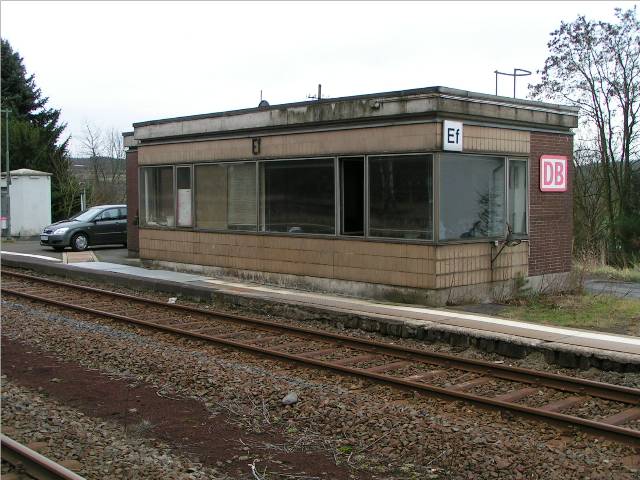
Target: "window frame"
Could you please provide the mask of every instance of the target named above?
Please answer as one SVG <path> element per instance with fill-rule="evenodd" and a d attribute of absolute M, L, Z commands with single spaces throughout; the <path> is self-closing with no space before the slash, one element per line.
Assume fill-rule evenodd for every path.
<path fill-rule="evenodd" d="M 530 199 L 530 194 L 529 161 L 528 157 L 516 156 L 506 156 L 507 166 L 507 170 L 505 182 L 505 186 L 506 192 L 505 191 L 506 205 L 506 218 L 509 219 L 510 210 L 509 208 L 510 204 L 509 191 L 509 182 L 510 166 L 512 161 L 521 162 L 525 164 L 525 199 L 526 231 L 525 233 L 514 233 L 513 236 L 518 239 L 528 239 L 530 228 L 530 215 L 529 211 Z"/>
<path fill-rule="evenodd" d="M 367 162 L 365 154 L 359 155 L 341 155 L 336 157 L 336 178 L 335 183 L 338 188 L 336 188 L 336 196 L 337 214 L 336 223 L 337 225 L 336 234 L 341 237 L 359 239 L 367 239 L 367 179 Z M 342 233 L 344 229 L 343 216 L 344 218 L 344 208 L 343 188 L 344 190 L 343 161 L 346 159 L 361 159 L 363 166 L 363 200 L 363 235 L 350 235 Z"/>
<path fill-rule="evenodd" d="M 448 155 L 479 157 L 501 158 L 503 162 L 503 185 L 504 203 L 503 212 L 505 221 L 507 217 L 508 205 L 508 156 L 504 154 L 500 154 L 482 153 L 482 154 L 463 152 L 439 152 L 438 157 L 438 212 L 437 239 L 436 244 L 456 244 L 479 243 L 490 243 L 498 240 L 502 240 L 506 237 L 507 233 L 506 221 L 504 223 L 502 235 L 498 236 L 490 236 L 478 238 L 452 239 L 440 239 L 440 228 L 441 199 L 440 195 L 442 178 L 440 164 L 445 158 Z"/>
<path fill-rule="evenodd" d="M 296 157 L 285 157 L 254 159 L 248 158 L 233 160 L 208 161 L 188 163 L 142 165 L 138 167 L 139 184 L 138 211 L 142 212 L 142 197 L 145 169 L 171 167 L 173 171 L 173 194 L 176 226 L 148 226 L 141 223 L 140 227 L 146 229 L 172 230 L 295 237 L 309 237 L 387 243 L 425 244 L 434 245 L 485 243 L 503 239 L 507 235 L 506 222 L 503 236 L 475 238 L 440 240 L 441 174 L 441 163 L 448 152 L 438 150 L 415 152 L 349 153 L 331 155 Z M 307 233 L 269 232 L 260 230 L 262 217 L 261 206 L 260 170 L 263 163 L 289 161 L 308 161 L 310 160 L 332 160 L 334 168 L 334 204 L 335 230 L 333 234 L 319 233 Z M 370 188 L 370 157 L 426 156 L 430 154 L 432 161 L 432 203 L 431 207 L 432 229 L 432 238 L 429 240 L 370 236 Z M 197 189 L 196 182 L 196 171 L 198 166 L 213 165 L 233 165 L 253 163 L 255 167 L 256 224 L 255 230 L 241 230 L 219 229 L 198 227 L 196 200 Z M 364 236 L 342 235 L 342 183 L 341 158 L 364 157 Z M 504 160 L 504 196 L 505 200 L 504 215 L 508 219 L 509 209 L 509 162 L 518 161 L 525 163 L 526 181 L 526 220 L 527 234 L 516 234 L 519 239 L 528 240 L 530 232 L 530 193 L 529 160 L 527 156 L 485 153 L 456 152 L 454 153 L 476 157 L 498 157 Z M 191 196 L 192 206 L 192 226 L 177 226 L 177 167 L 190 167 L 192 190 Z"/>
<path fill-rule="evenodd" d="M 174 206 L 175 224 L 175 228 L 181 230 L 191 230 L 195 224 L 194 199 L 194 177 L 193 170 L 194 164 L 174 164 L 173 174 L 174 180 L 173 179 L 174 191 Z M 189 168 L 191 191 L 191 226 L 182 226 L 178 225 L 178 168 Z"/>
<path fill-rule="evenodd" d="M 142 209 L 142 193 L 144 190 L 144 170 L 147 169 L 172 167 L 173 190 L 172 188 L 174 219 L 176 213 L 176 195 L 177 191 L 176 180 L 176 164 L 155 164 L 153 165 L 147 165 L 139 166 L 138 171 L 138 201 L 139 223 L 139 228 L 152 229 L 156 229 L 167 230 L 178 229 L 176 220 L 174 220 L 174 226 L 152 226 L 146 225 L 146 221 L 141 213 L 144 212 L 146 217 L 147 211 Z M 184 227 L 179 228 L 184 230 Z"/>
<path fill-rule="evenodd" d="M 365 210 L 365 233 L 364 237 L 355 237 L 362 238 L 366 240 L 417 243 L 426 243 L 433 244 L 437 243 L 435 219 L 436 202 L 435 191 L 435 187 L 436 179 L 435 174 L 436 152 L 411 152 L 407 153 L 399 153 L 369 154 L 365 155 L 365 202 L 364 206 Z M 370 235 L 370 191 L 369 187 L 370 183 L 370 157 L 398 157 L 400 156 L 431 156 L 431 170 L 432 176 L 431 183 L 432 193 L 431 206 L 432 234 L 431 239 L 413 239 L 390 237 L 382 237 Z"/>
<path fill-rule="evenodd" d="M 338 162 L 338 156 L 324 156 L 299 157 L 289 158 L 282 157 L 256 160 L 257 167 L 256 178 L 257 190 L 256 195 L 256 201 L 258 212 L 256 233 L 267 235 L 284 235 L 296 237 L 297 236 L 326 237 L 335 238 L 333 237 L 352 238 L 354 237 L 339 235 L 338 231 L 340 219 L 339 216 L 339 205 L 338 203 L 341 199 L 338 192 L 336 191 L 339 185 L 336 181 Z M 275 232 L 265 231 L 261 230 L 261 223 L 263 216 L 261 206 L 261 200 L 262 192 L 260 188 L 260 165 L 264 163 L 275 162 L 308 161 L 313 160 L 332 160 L 334 172 L 334 234 L 305 232 L 301 233 Z"/>
<path fill-rule="evenodd" d="M 259 179 L 258 160 L 244 159 L 242 160 L 220 161 L 210 161 L 193 163 L 192 178 L 192 193 L 193 223 L 193 227 L 187 227 L 195 231 L 208 232 L 221 232 L 247 234 L 264 233 L 259 231 L 259 217 L 258 217 L 260 205 L 259 198 Z M 255 177 L 256 199 L 256 230 L 242 230 L 222 229 L 198 227 L 197 210 L 195 201 L 197 186 L 195 175 L 198 166 L 217 165 L 227 165 L 231 164 L 235 165 L 251 163 L 255 164 Z"/>
<path fill-rule="evenodd" d="M 504 240 L 508 232 L 506 224 L 509 212 L 509 165 L 510 161 L 520 161 L 525 164 L 526 186 L 526 202 L 527 234 L 517 234 L 513 237 L 523 240 L 529 240 L 529 226 L 530 219 L 529 204 L 529 158 L 525 156 L 501 154 L 484 153 L 454 152 L 441 152 L 436 153 L 437 161 L 437 167 L 434 167 L 434 179 L 435 177 L 435 169 L 437 168 L 437 197 L 435 197 L 434 204 L 437 202 L 437 211 L 438 218 L 433 220 L 438 222 L 434 226 L 434 235 L 437 235 L 437 240 L 433 240 L 436 245 L 454 244 L 481 243 L 492 242 L 496 240 Z M 440 208 L 441 202 L 440 194 L 441 188 L 440 184 L 442 179 L 440 164 L 448 154 L 461 155 L 466 155 L 476 157 L 483 157 L 502 158 L 504 165 L 504 181 L 503 183 L 505 204 L 504 207 L 504 214 L 505 222 L 502 236 L 496 236 L 480 238 L 460 239 L 439 239 Z"/>

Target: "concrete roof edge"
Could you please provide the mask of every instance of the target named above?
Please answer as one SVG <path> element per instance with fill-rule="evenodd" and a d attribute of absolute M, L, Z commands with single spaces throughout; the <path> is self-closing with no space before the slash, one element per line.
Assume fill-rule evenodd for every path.
<path fill-rule="evenodd" d="M 133 123 L 134 128 L 170 123 L 238 115 L 273 110 L 279 110 L 304 106 L 315 105 L 323 103 L 334 103 L 358 100 L 391 98 L 398 97 L 408 97 L 420 95 L 437 94 L 465 99 L 479 101 L 501 105 L 507 105 L 558 111 L 560 113 L 577 116 L 579 109 L 572 106 L 499 96 L 441 86 L 419 88 L 339 97 L 271 105 L 267 107 L 257 107 L 193 115 L 173 117 Z"/>

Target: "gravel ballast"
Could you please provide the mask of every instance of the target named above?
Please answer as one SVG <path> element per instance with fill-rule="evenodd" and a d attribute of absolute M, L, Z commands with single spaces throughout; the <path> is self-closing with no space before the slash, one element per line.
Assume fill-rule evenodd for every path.
<path fill-rule="evenodd" d="M 254 478 L 249 466 L 255 459 L 261 468 L 279 454 L 313 454 L 339 465 L 334 477 L 323 476 L 322 471 L 288 470 L 275 475 L 277 465 L 269 463 L 264 478 L 338 478 L 606 478 L 637 479 L 639 458 L 637 449 L 577 432 L 562 431 L 543 424 L 480 410 L 459 402 L 447 402 L 317 370 L 302 368 L 220 347 L 93 318 L 89 316 L 7 297 L 3 302 L 3 337 L 9 342 L 97 372 L 105 376 L 154 389 L 160 395 L 198 401 L 213 419 L 223 416 L 251 439 L 244 441 L 245 454 L 224 458 L 233 452 L 221 451 L 220 459 L 214 454 L 198 459 L 199 468 L 217 468 L 219 475 L 229 474 L 234 478 Z M 298 401 L 289 406 L 282 405 L 282 399 L 295 391 Z M 10 421 L 3 408 L 3 425 L 12 426 Z M 11 383 L 20 384 L 20 378 L 8 377 Z M 3 358 L 3 372 L 9 359 Z"/>

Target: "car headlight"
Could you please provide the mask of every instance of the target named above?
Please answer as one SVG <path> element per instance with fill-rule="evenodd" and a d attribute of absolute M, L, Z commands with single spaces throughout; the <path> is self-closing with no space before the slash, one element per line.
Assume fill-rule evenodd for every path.
<path fill-rule="evenodd" d="M 61 235 L 65 233 L 65 232 L 69 230 L 69 227 L 64 227 L 62 228 L 57 229 L 52 233 L 55 235 Z"/>

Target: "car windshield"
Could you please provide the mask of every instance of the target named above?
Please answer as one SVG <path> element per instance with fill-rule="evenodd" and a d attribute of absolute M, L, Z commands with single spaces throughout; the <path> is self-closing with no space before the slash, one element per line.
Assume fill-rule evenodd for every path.
<path fill-rule="evenodd" d="M 102 210 L 103 209 L 94 207 L 79 213 L 76 215 L 70 218 L 70 220 L 74 220 L 84 222 L 93 220 L 93 219 L 98 213 L 102 211 Z"/>

